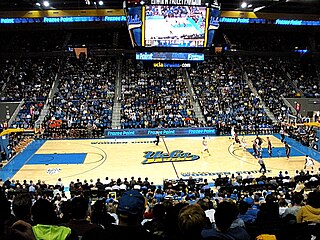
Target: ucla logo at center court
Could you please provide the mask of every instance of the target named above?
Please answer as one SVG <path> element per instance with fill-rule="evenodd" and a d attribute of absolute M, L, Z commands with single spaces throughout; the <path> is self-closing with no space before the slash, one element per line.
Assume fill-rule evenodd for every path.
<path fill-rule="evenodd" d="M 61 170 L 61 168 L 50 168 L 48 169 L 47 170 L 47 174 L 52 175 L 59 173 Z"/>
<path fill-rule="evenodd" d="M 143 153 L 145 154 L 144 156 L 145 160 L 141 163 L 144 164 L 158 163 L 167 162 L 172 162 L 191 161 L 197 160 L 201 157 L 200 156 L 191 154 L 192 153 L 185 152 L 181 150 L 175 150 L 169 153 L 165 153 L 162 151 L 157 151 L 155 152 L 151 151 L 147 151 Z"/>

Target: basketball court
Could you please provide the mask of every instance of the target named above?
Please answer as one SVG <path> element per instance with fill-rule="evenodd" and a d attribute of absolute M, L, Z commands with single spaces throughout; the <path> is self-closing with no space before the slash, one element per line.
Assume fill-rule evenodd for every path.
<path fill-rule="evenodd" d="M 8 177 L 15 179 L 36 181 L 40 179 L 50 184 L 55 184 L 60 177 L 66 186 L 77 179 L 87 180 L 100 178 L 102 181 L 107 175 L 110 179 L 139 177 L 143 179 L 147 177 L 157 185 L 161 185 L 165 179 L 190 178 L 206 178 L 210 182 L 220 174 L 240 173 L 245 176 L 249 170 L 255 176 L 259 176 L 259 164 L 252 154 L 252 143 L 256 136 L 252 135 L 245 137 L 248 146 L 247 150 L 237 144 L 233 144 L 233 140 L 227 136 L 215 137 L 207 137 L 210 155 L 203 152 L 202 137 L 161 138 L 158 147 L 153 142 L 154 138 L 68 140 L 37 140 L 30 144 L 26 149 L 7 164 L 0 172 L 0 177 L 4 179 Z M 296 170 L 304 169 L 305 155 L 309 154 L 315 161 L 314 171 L 316 172 L 320 166 L 320 154 L 303 146 L 291 139 L 287 139 L 291 149 L 290 161 L 286 159 L 284 145 L 276 135 L 263 135 L 263 155 L 267 171 L 267 176 L 276 176 L 281 171 L 288 170 L 292 176 Z M 266 139 L 269 136 L 274 148 L 272 156 L 268 156 Z"/>

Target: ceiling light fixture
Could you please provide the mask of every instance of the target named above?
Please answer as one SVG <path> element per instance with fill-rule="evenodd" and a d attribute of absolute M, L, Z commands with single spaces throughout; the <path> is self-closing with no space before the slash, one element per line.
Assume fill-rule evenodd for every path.
<path fill-rule="evenodd" d="M 246 2 L 242 2 L 241 4 L 241 8 L 246 8 L 247 7 L 247 3 Z"/>
<path fill-rule="evenodd" d="M 43 6 L 45 7 L 49 7 L 50 5 L 49 1 L 43 1 Z"/>
<path fill-rule="evenodd" d="M 104 2 L 100 0 L 98 3 L 101 7 L 104 3 Z"/>

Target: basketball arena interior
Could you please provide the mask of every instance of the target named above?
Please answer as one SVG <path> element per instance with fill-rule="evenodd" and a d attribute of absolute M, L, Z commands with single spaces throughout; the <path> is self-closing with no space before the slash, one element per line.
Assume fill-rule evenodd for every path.
<path fill-rule="evenodd" d="M 320 2 L 316 0 L 126 0 L 2 0 L 0 6 L 0 239 L 160 239 L 240 239 L 292 239 L 297 240 L 320 239 Z"/>

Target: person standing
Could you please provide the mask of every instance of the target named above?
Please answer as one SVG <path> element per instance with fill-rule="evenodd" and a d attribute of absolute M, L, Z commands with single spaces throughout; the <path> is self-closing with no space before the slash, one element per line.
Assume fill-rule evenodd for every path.
<path fill-rule="evenodd" d="M 210 157 L 210 153 L 209 152 L 207 140 L 206 140 L 204 136 L 202 141 L 203 149 L 202 154 L 203 152 L 207 152 L 209 155 Z"/>
<path fill-rule="evenodd" d="M 232 126 L 231 129 L 231 139 L 234 139 L 235 135 L 236 131 L 235 133 L 235 126 Z"/>
<path fill-rule="evenodd" d="M 289 160 L 290 156 L 291 149 L 287 142 L 284 141 L 286 154 L 287 160 Z"/>
<path fill-rule="evenodd" d="M 268 151 L 270 158 L 272 155 L 272 144 L 269 137 L 267 137 Z"/>
<path fill-rule="evenodd" d="M 310 156 L 306 155 L 305 162 L 304 170 L 305 169 L 307 168 L 305 167 L 311 167 L 313 171 L 314 162 L 312 158 Z"/>
<path fill-rule="evenodd" d="M 266 168 L 264 161 L 261 156 L 258 161 L 258 163 L 259 163 L 261 167 L 259 171 L 261 174 L 261 172 L 265 173 L 267 171 Z"/>
<path fill-rule="evenodd" d="M 280 130 L 281 141 L 283 144 L 285 137 L 284 130 L 282 127 Z"/>
<path fill-rule="evenodd" d="M 247 145 L 246 140 L 244 134 L 241 141 L 242 142 L 243 150 L 246 151 L 247 147 Z"/>
<path fill-rule="evenodd" d="M 260 156 L 260 154 L 257 143 L 255 142 L 257 141 L 253 141 L 253 149 L 255 158 L 261 157 Z"/>
<path fill-rule="evenodd" d="M 154 142 L 158 147 L 158 145 L 160 141 L 160 136 L 158 132 L 157 132 L 156 136 L 156 140 Z"/>

